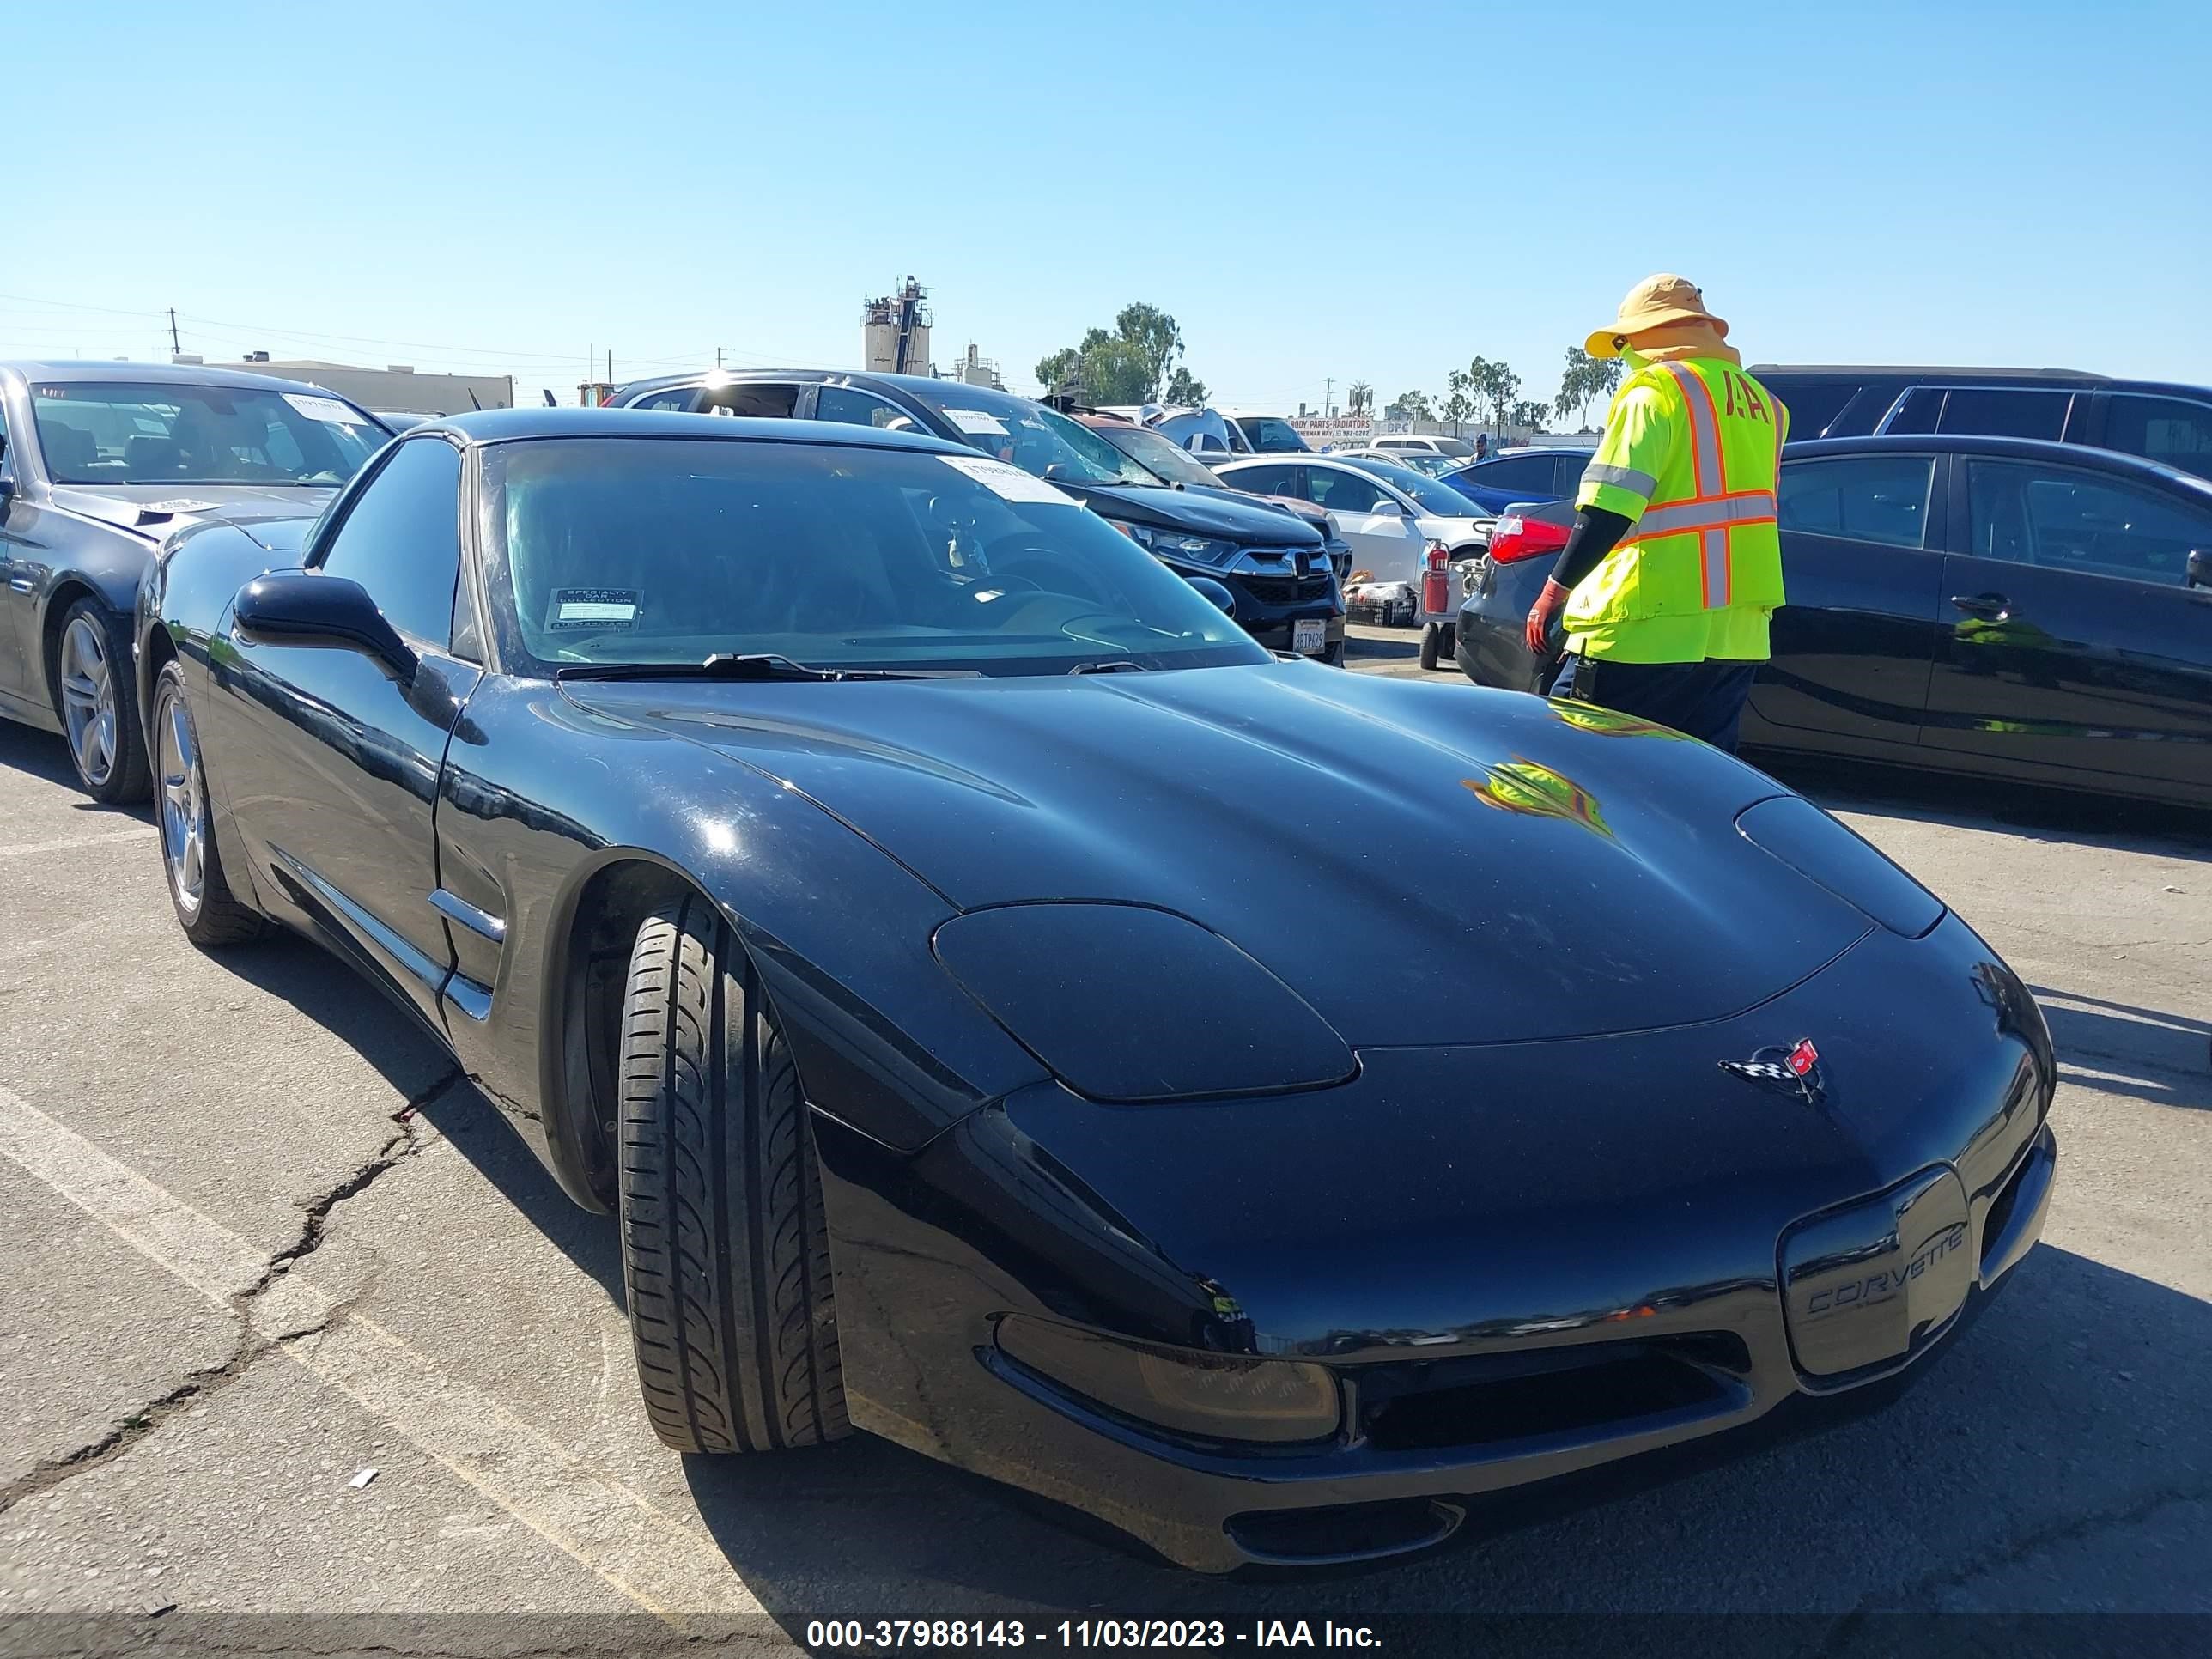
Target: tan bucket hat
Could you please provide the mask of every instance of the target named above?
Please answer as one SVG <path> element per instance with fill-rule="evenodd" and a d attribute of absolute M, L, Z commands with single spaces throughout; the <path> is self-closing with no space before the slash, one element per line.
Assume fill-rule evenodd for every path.
<path fill-rule="evenodd" d="M 1620 304 L 1614 325 L 1589 334 L 1584 349 L 1591 357 L 1607 358 L 1617 356 L 1627 337 L 1656 327 L 1680 322 L 1705 322 L 1723 338 L 1729 331 L 1727 322 L 1706 310 L 1700 289 L 1683 276 L 1662 273 L 1649 276 L 1632 288 Z"/>

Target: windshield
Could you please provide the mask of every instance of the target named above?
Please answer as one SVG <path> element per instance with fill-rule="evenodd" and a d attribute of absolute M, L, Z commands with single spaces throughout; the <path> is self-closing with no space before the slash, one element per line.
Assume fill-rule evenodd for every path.
<path fill-rule="evenodd" d="M 1431 477 L 1441 477 L 1463 465 L 1464 462 L 1454 456 L 1415 451 L 1398 452 L 1388 457 L 1388 460 Z"/>
<path fill-rule="evenodd" d="M 505 645 L 544 671 L 576 664 L 696 664 L 716 653 L 777 653 L 815 666 L 970 669 L 991 675 L 1057 674 L 1106 659 L 1160 669 L 1268 660 L 1267 653 L 1196 591 L 1065 493 L 986 457 L 836 444 L 704 439 L 595 438 L 532 441 L 486 447 L 484 479 L 491 588 Z"/>
<path fill-rule="evenodd" d="M 1461 439 L 1439 436 L 1430 440 L 1443 455 L 1471 459 L 1475 453 L 1471 444 Z"/>
<path fill-rule="evenodd" d="M 1373 476 L 1383 479 L 1413 499 L 1426 513 L 1446 517 L 1492 516 L 1453 488 L 1410 468 L 1390 462 L 1358 459 L 1350 462 Z"/>
<path fill-rule="evenodd" d="M 33 383 L 30 389 L 39 444 L 50 478 L 58 484 L 123 485 L 248 484 L 334 488 L 345 483 L 390 435 L 364 411 L 325 393 L 289 392 L 261 387 L 93 382 Z"/>
<path fill-rule="evenodd" d="M 1006 394 L 949 381 L 945 393 L 920 390 L 910 393 L 929 406 L 969 443 L 1040 478 L 1049 466 L 1060 466 L 1068 483 L 1157 484 L 1160 480 L 1091 430 L 1045 406 Z"/>
<path fill-rule="evenodd" d="M 1144 468 L 1158 481 L 1218 489 L 1221 481 L 1209 468 L 1193 459 L 1189 453 L 1159 434 L 1137 426 L 1115 426 L 1089 428 Z"/>

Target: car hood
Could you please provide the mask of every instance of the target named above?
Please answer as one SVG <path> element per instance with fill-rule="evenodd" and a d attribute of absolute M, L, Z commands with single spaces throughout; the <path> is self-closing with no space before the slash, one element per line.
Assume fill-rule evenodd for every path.
<path fill-rule="evenodd" d="M 1069 678 L 792 684 L 574 684 L 568 694 L 596 711 L 714 747 L 803 793 L 963 908 L 1037 900 L 1085 899 L 1156 905 L 1192 918 L 1237 944 L 1299 993 L 1353 1046 L 1523 1042 L 1676 1025 L 1738 1013 L 1811 975 L 1865 934 L 1867 919 L 1743 838 L 1733 820 L 1752 801 L 1788 793 L 1749 766 L 1659 727 L 1517 695 L 1354 675 L 1303 663 Z M 1142 973 L 1146 963 L 1099 963 L 1099 973 Z"/>
<path fill-rule="evenodd" d="M 1272 495 L 1255 495 L 1237 491 L 1226 486 L 1186 486 L 1184 493 L 1208 499 L 1226 501 L 1236 505 L 1258 504 L 1285 513 L 1310 525 L 1326 538 L 1329 523 L 1326 511 L 1318 506 L 1291 496 Z"/>
<path fill-rule="evenodd" d="M 1320 544 L 1320 532 L 1282 512 L 1228 490 L 1176 489 L 1163 486 L 1114 486 L 1061 482 L 1060 487 L 1079 496 L 1103 515 L 1155 526 L 1250 544 L 1295 546 Z"/>
<path fill-rule="evenodd" d="M 52 489 L 51 500 L 57 507 L 158 538 L 195 523 L 225 522 L 244 527 L 272 520 L 314 519 L 337 492 L 337 487 L 167 484 L 101 486 L 61 485 Z"/>

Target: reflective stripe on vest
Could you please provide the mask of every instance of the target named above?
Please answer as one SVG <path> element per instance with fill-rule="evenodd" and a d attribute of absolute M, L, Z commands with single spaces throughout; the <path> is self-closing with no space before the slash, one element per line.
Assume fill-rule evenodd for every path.
<path fill-rule="evenodd" d="M 1675 503 L 1648 513 L 1638 521 L 1632 541 L 1663 534 L 1698 531 L 1701 597 L 1705 609 L 1724 608 L 1730 601 L 1729 548 L 1727 528 L 1731 523 L 1776 517 L 1772 495 L 1749 491 L 1744 496 L 1731 496 L 1728 489 L 1724 456 L 1719 440 L 1717 413 L 1703 379 L 1680 362 L 1668 361 L 1656 365 L 1675 381 L 1683 398 L 1692 442 L 1697 497 L 1692 502 Z"/>

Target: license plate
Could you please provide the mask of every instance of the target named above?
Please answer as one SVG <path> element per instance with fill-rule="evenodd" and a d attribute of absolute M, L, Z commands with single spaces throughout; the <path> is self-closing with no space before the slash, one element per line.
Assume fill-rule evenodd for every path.
<path fill-rule="evenodd" d="M 1293 620 L 1291 647 L 1295 653 L 1308 655 L 1322 655 L 1327 649 L 1326 632 L 1327 626 L 1325 618 Z"/>

